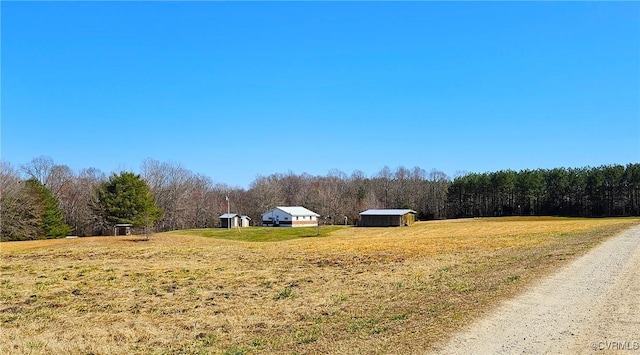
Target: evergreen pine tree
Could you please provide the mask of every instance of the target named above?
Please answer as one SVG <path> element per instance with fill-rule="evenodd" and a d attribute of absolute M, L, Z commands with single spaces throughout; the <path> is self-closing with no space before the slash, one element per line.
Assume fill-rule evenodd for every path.
<path fill-rule="evenodd" d="M 32 178 L 26 181 L 26 185 L 32 194 L 35 200 L 40 219 L 39 228 L 39 234 L 44 238 L 60 238 L 70 234 L 72 230 L 65 222 L 64 215 L 58 204 L 58 201 L 49 189 L 37 180 Z"/>
<path fill-rule="evenodd" d="M 132 224 L 136 227 L 149 226 L 160 218 L 162 213 L 160 209 L 156 206 L 154 197 L 151 193 L 147 183 L 138 175 L 128 172 L 121 172 L 120 175 L 112 174 L 107 181 L 100 186 L 98 193 L 98 206 L 107 222 L 114 224 L 123 223 Z"/>

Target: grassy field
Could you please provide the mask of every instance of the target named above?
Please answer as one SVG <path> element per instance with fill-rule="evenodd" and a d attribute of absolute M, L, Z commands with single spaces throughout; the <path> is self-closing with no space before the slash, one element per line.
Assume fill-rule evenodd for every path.
<path fill-rule="evenodd" d="M 322 226 L 318 228 L 287 228 L 257 227 L 245 228 L 230 230 L 220 228 L 212 229 L 194 229 L 172 232 L 172 234 L 206 237 L 239 241 L 260 242 L 269 242 L 284 241 L 293 239 L 315 237 L 325 237 L 337 230 L 344 228 L 339 226 Z"/>
<path fill-rule="evenodd" d="M 242 354 L 255 353 L 350 353 L 354 354 L 421 353 L 441 346 L 450 334 L 496 305 L 498 301 L 523 290 L 525 286 L 579 255 L 611 235 L 640 222 L 636 219 L 505 218 L 423 222 L 404 228 L 375 228 L 323 227 L 319 237 L 316 228 L 292 229 L 194 230 L 152 235 L 148 241 L 134 237 L 105 237 L 0 243 L 0 354 L 50 353 L 118 354 L 141 353 L 173 354 L 196 353 Z"/>

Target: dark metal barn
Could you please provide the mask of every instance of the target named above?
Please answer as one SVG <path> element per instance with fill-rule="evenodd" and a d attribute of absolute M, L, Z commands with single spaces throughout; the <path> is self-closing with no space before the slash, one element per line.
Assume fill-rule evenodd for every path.
<path fill-rule="evenodd" d="M 378 227 L 401 226 L 411 226 L 415 221 L 416 211 L 408 209 L 370 209 L 360 213 L 360 220 L 357 226 L 368 227 Z"/>

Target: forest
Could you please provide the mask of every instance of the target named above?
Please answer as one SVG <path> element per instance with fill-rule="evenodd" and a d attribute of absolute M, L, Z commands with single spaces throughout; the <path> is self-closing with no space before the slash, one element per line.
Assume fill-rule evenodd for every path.
<path fill-rule="evenodd" d="M 357 221 L 359 212 L 371 208 L 409 208 L 417 211 L 418 220 L 518 215 L 539 216 L 544 215 L 594 217 L 640 215 L 640 164 L 609 165 L 597 167 L 545 169 L 462 174 L 453 178 L 438 170 L 427 171 L 418 167 L 410 169 L 401 166 L 394 169 L 385 167 L 371 177 L 357 170 L 349 174 L 333 169 L 325 177 L 290 172 L 257 177 L 247 189 L 214 182 L 211 178 L 193 172 L 176 163 L 147 159 L 142 162 L 137 176 L 146 184 L 158 210 L 152 229 L 157 232 L 195 228 L 219 227 L 219 216 L 227 211 L 227 196 L 231 212 L 249 215 L 255 225 L 260 225 L 262 213 L 276 206 L 302 205 L 320 214 L 323 224 L 353 224 Z M 95 168 L 87 168 L 76 172 L 65 165 L 56 164 L 51 157 L 41 156 L 17 167 L 5 162 L 0 162 L 0 208 L 2 212 L 0 236 L 3 241 L 62 237 L 67 234 L 86 236 L 111 234 L 112 221 L 99 204 L 99 193 L 117 174 L 109 176 Z"/>
<path fill-rule="evenodd" d="M 625 166 L 619 165 L 610 165 L 591 168 L 563 168 L 514 171 L 509 170 L 482 174 L 474 173 L 455 178 L 448 188 L 447 199 L 447 217 L 516 216 L 514 215 L 589 217 L 636 216 L 640 215 L 640 164 L 629 164 Z"/>

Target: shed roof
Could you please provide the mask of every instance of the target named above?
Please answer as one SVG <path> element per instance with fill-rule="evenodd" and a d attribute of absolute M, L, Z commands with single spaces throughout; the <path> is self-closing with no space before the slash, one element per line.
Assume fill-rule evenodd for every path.
<path fill-rule="evenodd" d="M 240 215 L 236 213 L 226 213 L 218 217 L 221 219 L 224 219 L 233 218 L 237 216 L 243 219 L 245 219 L 245 218 L 250 220 L 251 218 L 248 216 L 244 215 Z"/>
<path fill-rule="evenodd" d="M 409 209 L 370 209 L 360 213 L 360 215 L 376 216 L 401 216 L 409 213 L 413 213 L 416 214 L 417 212 L 413 210 Z"/>
<path fill-rule="evenodd" d="M 280 206 L 275 208 L 285 212 L 286 213 L 293 216 L 316 216 L 316 217 L 320 216 L 320 215 L 304 207 L 300 206 Z"/>
<path fill-rule="evenodd" d="M 229 218 L 233 218 L 240 215 L 236 214 L 237 213 L 226 213 L 224 214 L 219 216 L 219 218 L 223 218 L 225 219 Z"/>

